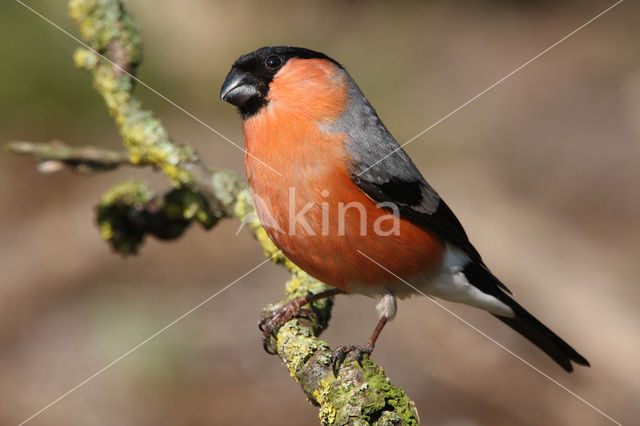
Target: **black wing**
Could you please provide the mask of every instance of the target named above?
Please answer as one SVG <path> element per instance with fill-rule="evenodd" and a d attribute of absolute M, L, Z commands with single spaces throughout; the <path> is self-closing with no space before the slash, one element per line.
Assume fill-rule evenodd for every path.
<path fill-rule="evenodd" d="M 435 190 L 426 182 L 408 156 L 403 150 L 398 150 L 392 156 L 405 157 L 398 161 L 387 161 L 388 158 L 368 169 L 366 164 L 356 162 L 351 165 L 351 180 L 372 199 L 378 203 L 389 202 L 397 206 L 402 217 L 427 230 L 434 233 L 442 239 L 451 243 L 465 252 L 472 260 L 482 263 L 481 256 L 469 240 L 460 222 L 448 206 L 439 196 Z M 403 178 L 394 174 L 395 166 L 403 166 Z"/>

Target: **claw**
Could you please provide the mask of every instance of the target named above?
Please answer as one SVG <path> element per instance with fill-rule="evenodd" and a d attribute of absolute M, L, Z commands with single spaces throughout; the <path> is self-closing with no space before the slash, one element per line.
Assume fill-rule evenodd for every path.
<path fill-rule="evenodd" d="M 335 350 L 332 356 L 331 362 L 333 371 L 334 377 L 337 377 L 339 370 L 341 367 L 348 351 L 347 349 L 349 345 L 345 345 Z"/>
<path fill-rule="evenodd" d="M 277 350 L 271 345 L 271 332 L 267 337 L 266 333 L 262 338 L 263 347 L 265 351 L 266 352 L 271 355 L 275 355 L 277 354 Z"/>
<path fill-rule="evenodd" d="M 260 330 L 263 331 L 262 340 L 264 350 L 269 354 L 273 355 L 278 353 L 275 348 L 271 343 L 271 336 L 276 337 L 274 331 L 270 325 L 270 321 L 267 321 L 266 326 L 263 321 L 259 325 Z"/>
<path fill-rule="evenodd" d="M 317 321 L 317 313 L 312 309 L 301 309 L 303 306 L 324 298 L 333 296 L 345 292 L 336 288 L 334 288 L 314 295 L 310 293 L 305 297 L 294 299 L 285 304 L 274 309 L 269 309 L 271 312 L 265 315 L 264 314 L 258 324 L 258 328 L 263 332 L 263 346 L 266 352 L 270 354 L 277 354 L 276 350 L 271 344 L 271 336 L 276 337 L 276 333 L 279 328 L 295 316 L 315 316 Z"/>
<path fill-rule="evenodd" d="M 315 315 L 312 309 L 301 309 L 301 300 L 295 299 L 277 308 L 269 315 L 262 318 L 261 319 L 258 324 L 259 329 L 263 332 L 262 340 L 265 351 L 269 354 L 277 354 L 277 351 L 271 343 L 271 337 L 277 338 L 276 333 L 279 328 L 295 316 L 304 315 Z"/>
<path fill-rule="evenodd" d="M 340 369 L 345 360 L 348 353 L 353 352 L 355 358 L 361 368 L 362 368 L 362 360 L 364 354 L 370 355 L 373 351 L 372 345 L 368 343 L 364 345 L 350 345 L 350 344 L 342 346 L 336 349 L 333 354 L 331 360 L 334 377 L 337 377 Z"/>

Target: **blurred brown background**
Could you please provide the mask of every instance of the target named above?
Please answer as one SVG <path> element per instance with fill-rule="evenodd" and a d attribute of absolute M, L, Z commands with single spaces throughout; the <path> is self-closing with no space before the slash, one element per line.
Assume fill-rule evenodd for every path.
<path fill-rule="evenodd" d="M 526 341 L 486 314 L 454 305 L 450 308 L 624 424 L 640 423 L 639 245 L 640 233 L 640 49 L 639 5 L 628 0 L 408 146 L 407 150 L 429 180 L 454 209 L 487 261 L 526 307 L 584 354 L 593 365 L 568 375 Z M 232 139 L 241 144 L 240 120 L 233 108 L 217 99 L 221 83 L 234 58 L 263 45 L 294 44 L 322 51 L 345 64 L 397 139 L 407 140 L 612 4 L 606 1 L 526 2 L 488 1 L 464 2 L 249 2 L 128 0 L 147 46 L 141 79 Z M 45 176 L 37 173 L 31 159 L 1 153 L 0 166 L 0 424 L 18 423 L 261 261 L 261 251 L 246 231 L 234 236 L 238 223 L 227 220 L 209 233 L 193 226 L 177 243 L 148 242 L 139 256 L 125 259 L 112 254 L 94 227 L 92 207 L 107 188 L 128 177 L 149 179 L 158 190 L 167 184 L 151 171 L 127 169 L 88 178 L 65 172 Z M 284 269 L 266 265 L 33 420 L 34 425 L 82 424 L 86 425 L 317 424 L 317 414 L 276 358 L 263 353 L 256 324 L 262 306 L 283 297 Z M 422 297 L 401 302 L 398 317 L 384 332 L 373 357 L 415 401 L 424 424 L 457 425 L 610 424 L 605 418 Z M 14 1 L 0 4 L 0 141 L 61 139 L 69 143 L 117 147 L 121 142 L 87 74 L 73 68 L 71 55 L 77 44 Z M 137 94 L 159 115 L 176 141 L 193 144 L 210 165 L 243 170 L 241 152 L 152 93 L 140 87 Z M 325 336 L 332 345 L 362 342 L 375 323 L 374 300 L 355 296 L 338 298 L 333 321 Z M 30 5 L 76 35 L 64 2 L 27 1 Z"/>

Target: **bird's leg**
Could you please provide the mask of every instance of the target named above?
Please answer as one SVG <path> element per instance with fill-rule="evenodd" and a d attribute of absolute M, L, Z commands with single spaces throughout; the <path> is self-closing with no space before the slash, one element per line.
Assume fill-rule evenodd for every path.
<path fill-rule="evenodd" d="M 307 296 L 294 299 L 280 307 L 269 315 L 262 318 L 259 322 L 259 328 L 263 333 L 263 346 L 266 352 L 270 354 L 276 354 L 277 352 L 271 344 L 271 336 L 274 336 L 278 329 L 293 317 L 301 313 L 310 314 L 315 313 L 310 309 L 302 309 L 302 307 L 321 299 L 345 293 L 342 289 L 333 288 L 316 294 L 311 294 Z"/>
<path fill-rule="evenodd" d="M 387 322 L 395 317 L 396 311 L 396 299 L 394 294 L 390 292 L 384 295 L 377 307 L 380 314 L 380 318 L 367 344 L 363 345 L 352 345 L 350 344 L 342 346 L 335 350 L 332 358 L 333 372 L 336 377 L 340 368 L 349 352 L 353 352 L 355 358 L 360 366 L 362 366 L 362 359 L 364 354 L 371 355 L 375 346 L 377 340 L 380 334 Z"/>

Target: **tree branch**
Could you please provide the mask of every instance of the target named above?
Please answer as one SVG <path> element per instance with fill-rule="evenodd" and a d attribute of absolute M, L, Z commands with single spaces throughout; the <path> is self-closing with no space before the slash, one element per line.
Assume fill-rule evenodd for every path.
<path fill-rule="evenodd" d="M 279 252 L 260 224 L 248 193 L 239 177 L 234 172 L 213 170 L 205 166 L 200 157 L 191 147 L 174 144 L 164 127 L 151 111 L 145 110 L 133 93 L 135 73 L 142 60 L 141 39 L 131 17 L 119 0 L 70 0 L 69 5 L 70 14 L 79 27 L 82 39 L 94 50 L 80 49 L 73 54 L 76 65 L 92 74 L 94 87 L 103 98 L 124 142 L 126 153 L 91 147 L 75 148 L 53 143 L 43 144 L 16 142 L 9 144 L 8 149 L 16 153 L 33 155 L 40 161 L 57 161 L 72 167 L 87 167 L 91 170 L 108 170 L 127 163 L 138 166 L 149 166 L 165 175 L 174 188 L 159 196 L 150 191 L 143 182 L 129 181 L 117 185 L 105 193 L 96 209 L 101 234 L 119 254 L 129 254 L 137 252 L 147 233 L 163 239 L 177 238 L 194 220 L 210 229 L 222 218 L 235 216 L 252 231 L 267 256 L 286 267 L 292 274 L 286 286 L 286 300 L 325 290 L 328 286 L 310 277 Z M 315 302 L 311 307 L 315 315 L 294 318 L 277 331 L 276 347 L 280 359 L 311 402 L 319 407 L 319 416 L 322 424 L 351 425 L 365 425 L 418 424 L 416 408 L 403 390 L 391 385 L 383 370 L 365 356 L 361 366 L 349 355 L 335 378 L 331 366 L 331 350 L 328 344 L 317 337 L 328 325 L 334 300 L 330 298 Z M 262 313 L 267 315 L 278 306 L 269 305 Z M 103 60 L 96 52 L 104 55 L 110 61 Z"/>

